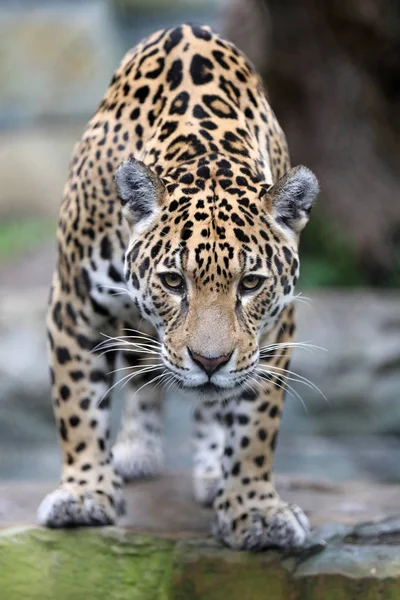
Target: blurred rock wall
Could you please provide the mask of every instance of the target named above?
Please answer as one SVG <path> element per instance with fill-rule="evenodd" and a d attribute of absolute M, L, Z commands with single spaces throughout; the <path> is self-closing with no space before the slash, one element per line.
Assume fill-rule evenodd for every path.
<path fill-rule="evenodd" d="M 158 29 L 189 21 L 210 23 L 214 28 L 217 24 L 218 1 L 214 0 L 3 0 L 0 4 L 0 182 L 0 218 L 27 215 L 57 216 L 59 204 L 72 150 L 87 122 L 96 109 L 123 54 L 141 38 Z"/>
<path fill-rule="evenodd" d="M 22 214 L 35 214 L 56 215 L 72 149 L 89 116 L 93 113 L 105 90 L 120 55 L 116 39 L 117 35 L 107 2 L 102 0 L 43 2 L 32 0 L 28 2 L 4 2 L 0 4 L 0 179 L 2 183 L 0 190 L 0 218 Z"/>

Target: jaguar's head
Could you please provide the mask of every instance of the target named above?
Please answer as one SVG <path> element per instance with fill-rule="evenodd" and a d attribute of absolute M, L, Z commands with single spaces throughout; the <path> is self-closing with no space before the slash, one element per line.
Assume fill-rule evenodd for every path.
<path fill-rule="evenodd" d="M 123 214 L 130 226 L 131 236 L 125 262 L 125 275 L 130 295 L 144 317 L 157 328 L 162 344 L 162 361 L 183 387 L 205 390 L 210 393 L 238 389 L 255 368 L 259 359 L 259 343 L 261 332 L 274 326 L 283 309 L 291 302 L 299 271 L 298 242 L 300 232 L 306 224 L 318 187 L 317 179 L 307 168 L 300 166 L 291 170 L 272 186 L 263 183 L 247 169 L 223 159 L 212 163 L 189 164 L 171 176 L 161 178 L 141 162 L 131 159 L 120 164 L 115 177 Z"/>

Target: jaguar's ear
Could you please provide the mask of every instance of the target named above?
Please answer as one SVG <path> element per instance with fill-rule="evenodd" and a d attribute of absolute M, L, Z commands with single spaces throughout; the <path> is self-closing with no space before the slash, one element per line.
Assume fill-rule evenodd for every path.
<path fill-rule="evenodd" d="M 120 165 L 115 174 L 115 181 L 118 193 L 122 206 L 122 213 L 129 223 L 133 225 L 144 219 L 149 218 L 156 213 L 159 206 L 162 202 L 166 193 L 165 187 L 159 178 L 150 168 L 140 161 L 131 157 Z"/>
<path fill-rule="evenodd" d="M 303 166 L 298 166 L 288 171 L 275 185 L 268 189 L 268 193 L 272 198 L 272 207 L 275 219 L 280 225 L 284 225 L 298 234 L 304 227 L 308 221 L 310 212 L 314 201 L 319 191 L 319 185 L 316 177 L 309 169 Z"/>

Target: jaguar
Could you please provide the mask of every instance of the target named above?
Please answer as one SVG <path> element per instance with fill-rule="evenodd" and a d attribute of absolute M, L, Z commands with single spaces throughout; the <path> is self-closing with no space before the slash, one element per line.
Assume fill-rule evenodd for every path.
<path fill-rule="evenodd" d="M 261 79 L 244 55 L 232 44 L 206 26 L 184 25 L 156 32 L 127 53 L 114 74 L 105 95 L 74 150 L 63 195 L 57 234 L 57 262 L 51 288 L 47 323 L 53 407 L 62 450 L 61 485 L 44 499 L 37 512 L 40 524 L 51 527 L 113 524 L 124 509 L 123 481 L 159 474 L 163 466 L 162 419 L 163 391 L 167 388 L 196 397 L 193 431 L 193 493 L 198 502 L 214 506 L 214 534 L 230 548 L 244 550 L 302 546 L 310 528 L 301 508 L 281 500 L 275 489 L 272 472 L 295 329 L 294 289 L 299 273 L 298 242 L 319 189 L 315 175 L 303 165 L 291 168 L 286 140 L 267 99 Z M 121 430 L 112 449 L 109 416 L 111 394 L 119 380 L 127 395 Z M 114 379 L 118 369 L 123 379 Z"/>

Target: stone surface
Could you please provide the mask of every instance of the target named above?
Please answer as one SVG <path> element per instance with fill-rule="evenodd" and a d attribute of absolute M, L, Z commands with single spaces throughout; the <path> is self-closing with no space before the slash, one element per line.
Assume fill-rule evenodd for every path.
<path fill-rule="evenodd" d="M 311 351 L 299 350 L 295 352 L 291 368 L 318 386 L 328 399 L 327 403 L 320 393 L 306 386 L 291 382 L 304 398 L 308 413 L 304 412 L 304 407 L 294 398 L 290 399 L 291 410 L 286 410 L 294 429 L 306 431 L 314 430 L 323 433 L 392 433 L 397 435 L 400 431 L 400 405 L 399 400 L 400 378 L 400 296 L 398 292 L 346 291 L 341 290 L 325 292 L 305 292 L 304 296 L 312 295 L 308 305 L 302 302 L 297 306 L 298 320 L 297 342 L 307 341 L 327 349 Z"/>
<path fill-rule="evenodd" d="M 327 523 L 348 526 L 367 521 L 379 521 L 389 516 L 393 517 L 400 513 L 400 485 L 379 485 L 375 483 L 344 483 L 336 484 L 327 480 L 320 480 L 297 476 L 282 476 L 277 476 L 277 487 L 282 499 L 299 505 L 304 509 L 313 527 L 320 527 Z M 174 470 L 159 478 L 139 481 L 126 486 L 125 495 L 127 506 L 126 515 L 119 521 L 120 525 L 137 531 L 177 536 L 186 535 L 209 535 L 213 514 L 212 510 L 198 505 L 193 498 L 191 476 L 188 470 Z M 57 481 L 35 482 L 10 482 L 0 484 L 0 527 L 30 524 L 36 522 L 36 510 L 41 499 L 57 485 Z"/>
<path fill-rule="evenodd" d="M 283 498 L 301 504 L 309 515 L 313 530 L 304 548 L 290 553 L 271 550 L 257 554 L 231 552 L 209 536 L 212 511 L 198 506 L 192 499 L 189 473 L 175 472 L 157 480 L 142 481 L 127 487 L 127 515 L 117 527 L 89 528 L 55 531 L 34 527 L 36 505 L 51 486 L 47 484 L 0 484 L 0 597 L 9 600 L 51 600 L 55 598 L 77 600 L 92 598 L 108 600 L 258 600 L 267 596 L 269 600 L 369 600 L 398 600 L 400 596 L 400 519 L 397 515 L 400 485 L 380 486 L 354 483 L 341 485 L 295 477 L 278 477 L 278 488 Z"/>
<path fill-rule="evenodd" d="M 18 413 L 29 408 L 30 418 L 30 426 L 36 430 L 49 425 L 48 404 L 50 390 L 47 365 L 45 327 L 45 305 L 42 290 L 35 293 L 32 289 L 27 296 L 21 293 L 17 295 L 10 295 L 5 292 L 0 301 L 0 411 L 2 424 L 1 433 L 2 443 L 8 440 L 10 442 L 23 433 L 19 428 Z"/>
<path fill-rule="evenodd" d="M 2 595 L 9 600 L 24 598 L 43 600 L 58 598 L 78 600 L 90 598 L 113 600 L 238 600 L 259 600 L 266 597 L 270 600 L 374 600 L 378 597 L 393 600 L 400 598 L 400 548 L 383 544 L 357 545 L 345 543 L 352 530 L 331 531 L 327 546 L 317 542 L 311 544 L 302 551 L 290 554 L 271 550 L 263 553 L 255 554 L 231 552 L 212 539 L 163 539 L 138 534 L 112 527 L 100 529 L 80 529 L 65 531 L 54 531 L 22 526 L 0 532 L 0 586 Z"/>

